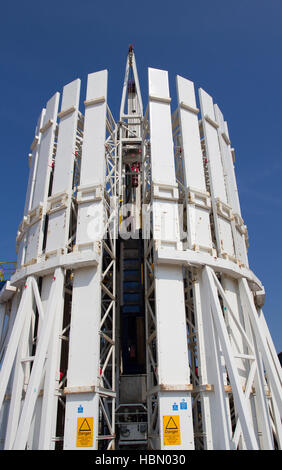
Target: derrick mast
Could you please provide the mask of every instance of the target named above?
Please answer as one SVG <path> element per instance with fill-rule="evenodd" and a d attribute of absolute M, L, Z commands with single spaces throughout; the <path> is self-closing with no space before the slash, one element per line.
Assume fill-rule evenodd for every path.
<path fill-rule="evenodd" d="M 142 143 L 143 107 L 134 53 L 130 45 L 127 59 L 120 111 L 119 132 L 119 141 L 121 172 L 122 177 L 121 188 L 118 247 L 119 246 L 118 284 L 119 288 L 118 305 L 118 320 L 117 318 L 119 344 L 118 365 L 118 404 L 116 415 L 119 448 L 125 448 L 133 445 L 146 448 L 147 442 L 146 376 L 145 316 L 144 301 L 144 281 L 143 277 L 144 265 L 142 230 Z"/>

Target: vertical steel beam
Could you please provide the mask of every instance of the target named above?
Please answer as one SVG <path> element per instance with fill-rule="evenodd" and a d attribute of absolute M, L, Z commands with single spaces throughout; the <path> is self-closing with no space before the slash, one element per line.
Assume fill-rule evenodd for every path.
<path fill-rule="evenodd" d="M 207 252 L 211 255 L 215 254 L 212 241 L 210 221 L 211 202 L 205 179 L 203 159 L 200 137 L 198 116 L 199 111 L 197 107 L 193 82 L 177 75 L 176 81 L 177 87 L 180 132 L 182 145 L 183 175 L 183 180 L 187 218 L 187 229 L 188 249 Z M 196 333 L 196 337 L 193 337 L 193 341 L 197 341 L 197 361 L 198 371 L 194 370 L 194 377 L 199 377 L 198 386 L 209 383 L 209 379 L 215 382 L 210 373 L 214 368 L 208 360 L 207 351 L 213 350 L 207 346 L 211 338 L 205 337 L 207 327 L 211 336 L 213 330 L 203 322 L 203 307 L 206 308 L 205 304 L 202 305 L 201 294 L 204 290 L 200 273 L 192 273 L 192 279 L 194 320 Z M 213 438 L 211 418 L 214 413 L 218 422 L 217 416 L 222 407 L 222 403 L 219 397 L 203 392 L 201 396 L 201 411 L 204 441 L 204 447 L 211 450 L 216 444 Z M 222 422 L 223 430 L 218 433 L 219 439 L 225 439 L 227 432 Z M 198 414 L 198 404 L 194 403 L 196 416 Z M 191 317 L 188 322 L 189 331 L 191 335 Z M 187 290 L 189 281 L 187 276 Z M 224 440 L 223 448 L 227 444 Z M 213 357 L 213 363 L 217 360 Z M 199 434 L 200 430 L 194 430 Z M 218 429 L 221 424 L 217 423 Z"/>
<path fill-rule="evenodd" d="M 46 110 L 43 121 L 43 125 L 40 130 L 41 134 L 41 140 L 38 158 L 36 180 L 34 186 L 34 192 L 30 210 L 28 214 L 28 236 L 24 264 L 34 263 L 42 253 L 44 234 L 44 225 L 46 213 L 46 209 L 50 180 L 50 176 L 52 168 L 52 160 L 54 149 L 57 114 L 60 94 L 56 93 L 47 103 Z"/>
<path fill-rule="evenodd" d="M 42 134 L 39 130 L 42 128 L 45 112 L 45 108 L 43 108 L 38 119 L 35 131 L 35 136 L 31 146 L 31 150 L 32 152 L 29 156 L 29 163 L 30 169 L 29 174 L 28 185 L 26 195 L 23 220 L 19 228 L 17 239 L 17 251 L 18 255 L 17 260 L 17 265 L 19 269 L 24 262 L 26 249 L 27 245 L 28 218 L 29 211 L 30 211 L 33 199 L 34 188 L 36 179 L 37 171 L 38 158 L 40 145 Z"/>
<path fill-rule="evenodd" d="M 184 184 L 186 193 L 187 213 L 187 224 L 188 248 L 198 251 L 205 251 L 213 255 L 213 250 L 210 223 L 210 214 L 211 207 L 210 196 L 207 190 L 204 172 L 203 159 L 200 138 L 198 116 L 199 110 L 196 105 L 196 101 L 193 82 L 177 75 L 177 87 L 182 149 Z"/>
<path fill-rule="evenodd" d="M 69 233 L 72 190 L 76 140 L 80 86 L 80 80 L 78 79 L 64 86 L 63 92 L 61 110 L 58 116 L 60 119 L 59 125 L 57 146 L 53 177 L 52 192 L 47 201 L 48 227 L 48 233 L 46 243 L 45 255 L 46 259 L 58 254 L 67 253 Z"/>
<path fill-rule="evenodd" d="M 47 202 L 48 228 L 45 253 L 46 259 L 68 252 L 68 245 L 72 196 L 73 175 L 79 102 L 80 80 L 78 79 L 64 86 L 62 99 L 61 110 L 58 116 L 60 119 L 52 188 L 52 193 Z M 62 327 L 64 300 L 64 290 L 58 298 L 59 308 L 54 322 L 52 336 L 48 349 L 48 358 L 46 362 L 46 370 L 44 382 L 44 390 L 40 424 L 39 449 L 54 449 L 55 443 L 51 438 L 55 436 L 58 398 L 59 372 L 61 341 L 59 337 Z M 48 299 L 52 283 L 52 277 L 48 276 L 43 279 L 42 292 Z"/>
<path fill-rule="evenodd" d="M 233 158 L 230 145 L 231 145 L 227 124 L 224 120 L 223 114 L 217 105 L 214 105 L 215 116 L 218 127 L 217 129 L 223 169 L 224 171 L 225 183 L 227 195 L 227 200 L 232 209 L 233 215 L 231 222 L 236 257 L 242 266 L 248 266 L 248 261 L 246 241 L 246 228 L 242 218 L 239 198 L 235 174 Z"/>
<path fill-rule="evenodd" d="M 64 448 L 80 450 L 84 448 L 77 445 L 77 429 L 78 417 L 87 417 L 93 419 L 92 439 L 88 444 L 88 448 L 97 449 L 98 445 L 99 407 L 99 394 L 97 390 L 100 384 L 100 332 L 101 310 L 101 248 L 101 244 L 103 236 L 103 196 L 105 180 L 105 146 L 106 124 L 107 76 L 107 70 L 89 74 L 88 79 L 85 106 L 85 117 L 80 179 L 77 198 L 78 204 L 78 216 L 76 240 L 76 247 L 77 251 L 91 250 L 99 254 L 99 263 L 97 267 L 84 268 L 74 271 L 72 306 L 67 383 Z M 81 409 L 82 413 L 78 414 Z M 82 366 L 86 362 L 86 366 Z"/>
<path fill-rule="evenodd" d="M 181 266 L 160 266 L 156 265 L 154 274 L 155 286 L 156 331 L 157 341 L 157 370 L 160 389 L 158 393 L 159 419 L 159 448 L 171 450 L 176 449 L 194 449 L 191 397 L 190 392 L 186 391 L 190 378 L 186 332 L 183 275 Z M 156 250 L 165 245 L 175 250 L 181 247 L 179 231 L 178 204 L 178 192 L 175 175 L 168 78 L 166 71 L 149 68 L 149 104 L 150 126 L 151 160 L 151 170 L 153 190 L 152 200 L 153 218 L 153 238 Z M 170 439 L 171 427 L 177 430 L 174 438 Z M 180 406 L 183 401 L 186 406 Z"/>
<path fill-rule="evenodd" d="M 232 211 L 231 206 L 228 204 L 223 170 L 217 132 L 219 126 L 215 119 L 213 100 L 204 90 L 200 89 L 199 91 L 201 111 L 206 150 L 210 181 L 210 185 L 211 199 L 218 256 L 225 257 L 235 261 L 235 253 L 231 227 Z"/>

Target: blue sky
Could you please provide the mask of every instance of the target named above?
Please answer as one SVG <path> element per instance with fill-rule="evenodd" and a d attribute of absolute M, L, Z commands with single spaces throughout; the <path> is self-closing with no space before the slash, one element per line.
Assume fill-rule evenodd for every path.
<path fill-rule="evenodd" d="M 176 106 L 175 75 L 179 74 L 194 81 L 196 89 L 202 87 L 211 95 L 222 110 L 228 123 L 231 140 L 236 152 L 236 172 L 243 217 L 248 228 L 250 242 L 249 257 L 251 267 L 264 285 L 267 293 L 264 313 L 278 353 L 282 350 L 282 330 L 281 221 L 282 199 L 281 195 L 282 165 L 281 143 L 282 121 L 281 107 L 282 103 L 282 0 L 215 0 L 211 1 L 157 0 L 128 1 L 64 0 L 36 0 L 17 1 L 11 0 L 1 4 L 0 11 L 1 168 L 0 195 L 2 214 L 0 225 L 0 260 L 14 260 L 17 228 L 22 219 L 28 172 L 28 155 L 38 115 L 50 97 L 67 83 L 78 77 L 82 79 L 82 100 L 85 94 L 87 74 L 105 68 L 109 70 L 109 104 L 114 116 L 118 116 L 126 57 L 129 43 L 134 46 L 144 102 L 147 106 L 147 66 L 165 69 L 169 72 L 173 111 Z"/>

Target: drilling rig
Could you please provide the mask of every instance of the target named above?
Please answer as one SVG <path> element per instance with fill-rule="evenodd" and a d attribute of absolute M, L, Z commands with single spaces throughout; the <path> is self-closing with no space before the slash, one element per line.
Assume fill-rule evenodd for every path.
<path fill-rule="evenodd" d="M 119 119 L 115 120 L 107 102 L 108 72 L 103 70 L 88 74 L 83 113 L 79 110 L 81 80 L 77 79 L 64 86 L 62 96 L 56 91 L 39 115 L 29 157 L 30 170 L 23 219 L 17 232 L 17 269 L 0 293 L 1 334 L 0 407 L 0 447 L 6 450 L 16 449 L 113 450 L 117 449 L 190 450 L 281 449 L 281 367 L 262 310 L 265 294 L 263 285 L 250 268 L 248 261 L 248 232 L 242 217 L 234 167 L 235 152 L 231 144 L 227 123 L 219 107 L 208 93 L 200 88 L 198 105 L 193 81 L 176 76 L 177 106 L 173 113 L 167 70 L 148 68 L 148 105 L 144 111 L 134 51 L 131 45 L 127 56 Z"/>

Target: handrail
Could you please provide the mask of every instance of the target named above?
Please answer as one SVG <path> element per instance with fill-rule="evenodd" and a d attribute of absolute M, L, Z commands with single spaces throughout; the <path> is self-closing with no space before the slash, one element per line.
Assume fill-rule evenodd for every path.
<path fill-rule="evenodd" d="M 10 279 L 10 278 L 14 273 L 16 270 L 16 262 L 14 261 L 0 261 L 0 281 L 4 281 Z"/>

